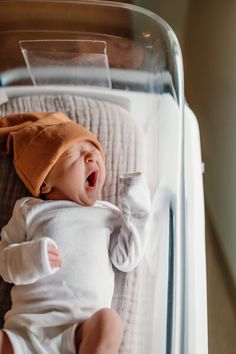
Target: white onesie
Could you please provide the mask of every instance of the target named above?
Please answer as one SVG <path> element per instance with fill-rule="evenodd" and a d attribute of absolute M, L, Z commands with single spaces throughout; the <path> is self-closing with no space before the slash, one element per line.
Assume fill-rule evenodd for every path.
<path fill-rule="evenodd" d="M 128 272 L 135 268 L 143 256 L 147 237 L 148 220 L 150 209 L 150 198 L 147 183 L 143 176 L 139 174 L 129 174 L 121 179 L 121 193 L 122 211 L 109 202 L 98 201 L 92 206 L 82 206 L 70 201 L 45 201 L 31 197 L 21 199 L 16 202 L 11 220 L 2 230 L 0 246 L 0 273 L 5 281 L 15 284 L 11 292 L 12 302 L 12 309 L 6 314 L 4 328 L 12 343 L 15 354 L 75 354 L 74 341 L 74 331 L 77 325 L 88 318 L 98 310 L 105 307 L 110 307 L 114 288 L 114 275 L 112 264 L 121 271 Z M 59 249 L 63 262 L 61 269 L 52 269 L 48 261 L 47 248 L 49 242 Z"/>

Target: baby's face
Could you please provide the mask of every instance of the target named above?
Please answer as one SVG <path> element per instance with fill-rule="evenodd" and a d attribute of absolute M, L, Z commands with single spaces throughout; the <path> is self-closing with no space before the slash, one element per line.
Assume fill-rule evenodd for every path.
<path fill-rule="evenodd" d="M 81 141 L 70 146 L 61 156 L 51 170 L 46 179 L 42 187 L 42 193 L 46 193 L 46 199 L 59 200 L 70 200 L 82 205 L 89 206 L 95 203 L 102 189 L 105 179 L 105 166 L 104 161 L 100 152 L 90 141 Z"/>

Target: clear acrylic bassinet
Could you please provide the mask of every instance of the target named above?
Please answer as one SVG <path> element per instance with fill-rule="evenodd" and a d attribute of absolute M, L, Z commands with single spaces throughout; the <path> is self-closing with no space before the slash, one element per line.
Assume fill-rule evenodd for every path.
<path fill-rule="evenodd" d="M 207 354 L 207 322 L 204 214 L 200 141 L 197 122 L 192 112 L 185 106 L 182 59 L 178 42 L 171 28 L 157 15 L 144 9 L 123 3 L 98 1 L 0 1 L 0 37 L 1 49 L 0 72 L 0 116 L 32 110 L 62 110 L 72 118 L 79 119 L 100 136 L 109 156 L 110 179 L 105 187 L 103 198 L 119 204 L 117 193 L 117 175 L 128 170 L 140 169 L 145 173 L 148 180 L 152 198 L 151 232 L 144 259 L 134 272 L 127 274 L 117 273 L 113 305 L 121 315 L 125 323 L 125 334 L 120 354 Z M 1 157 L 0 187 L 1 201 L 1 228 L 8 220 L 14 200 L 25 192 L 23 187 L 16 182 L 11 163 Z M 1 281 L 0 292 L 1 318 L 9 305 L 9 286 Z"/>

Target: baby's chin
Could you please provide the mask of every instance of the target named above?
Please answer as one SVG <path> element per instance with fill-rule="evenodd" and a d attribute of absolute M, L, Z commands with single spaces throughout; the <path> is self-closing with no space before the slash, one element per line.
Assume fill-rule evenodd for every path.
<path fill-rule="evenodd" d="M 92 206 L 96 203 L 97 198 L 89 198 L 91 199 L 87 199 L 82 201 L 77 201 L 78 204 L 84 206 L 89 206 L 87 207 Z"/>
<path fill-rule="evenodd" d="M 93 206 L 99 198 L 101 195 L 102 188 L 99 185 L 98 187 L 90 190 L 86 190 L 86 192 L 79 196 L 78 195 L 78 199 L 77 203 L 81 205 L 88 206 Z"/>
<path fill-rule="evenodd" d="M 89 195 L 86 194 L 82 196 L 80 195 L 71 196 L 71 193 L 70 195 L 65 193 L 65 194 L 55 190 L 51 193 L 45 194 L 43 199 L 48 200 L 66 200 L 74 202 L 82 206 L 93 206 L 96 202 L 98 198 L 97 197 L 97 193 L 94 193 L 92 196 L 91 194 Z"/>
<path fill-rule="evenodd" d="M 89 206 L 87 207 L 92 206 L 96 203 L 96 200 L 94 201 L 90 201 L 85 204 L 83 205 L 85 206 Z"/>
<path fill-rule="evenodd" d="M 78 198 L 74 200 L 73 201 L 80 205 L 85 206 L 93 206 L 96 202 L 98 198 L 97 199 L 97 195 L 93 195 L 95 196 L 85 196 L 82 198 Z"/>

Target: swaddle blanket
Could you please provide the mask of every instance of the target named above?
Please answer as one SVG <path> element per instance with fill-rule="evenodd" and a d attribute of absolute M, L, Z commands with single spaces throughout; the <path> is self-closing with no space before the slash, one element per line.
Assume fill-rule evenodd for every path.
<path fill-rule="evenodd" d="M 85 97 L 66 95 L 54 96 L 32 96 L 16 98 L 0 106 L 0 116 L 18 113 L 34 111 L 42 112 L 55 111 L 59 111 L 63 112 L 73 120 L 90 130 L 101 142 L 106 154 L 106 164 L 107 176 L 105 185 L 103 189 L 102 199 L 107 200 L 119 206 L 119 201 L 117 193 L 119 176 L 126 172 L 143 171 L 143 154 L 144 144 L 142 131 L 137 125 L 128 112 L 124 109 L 114 104 Z M 144 354 L 143 346 L 144 344 L 143 338 L 145 334 L 144 328 L 146 327 L 145 320 L 147 317 L 145 299 L 142 292 L 145 292 L 146 270 L 145 262 L 144 262 L 130 273 L 123 273 L 116 270 L 116 280 L 112 306 L 119 312 L 125 323 L 125 334 L 120 353 L 131 354 Z M 10 218 L 15 201 L 28 193 L 23 185 L 16 176 L 12 163 L 8 157 L 1 157 L 0 190 L 0 227 L 7 223 Z M 10 285 L 1 281 L 0 288 L 0 297 L 1 319 L 3 325 L 3 315 L 10 306 Z M 142 328 L 142 336 L 140 331 Z"/>

